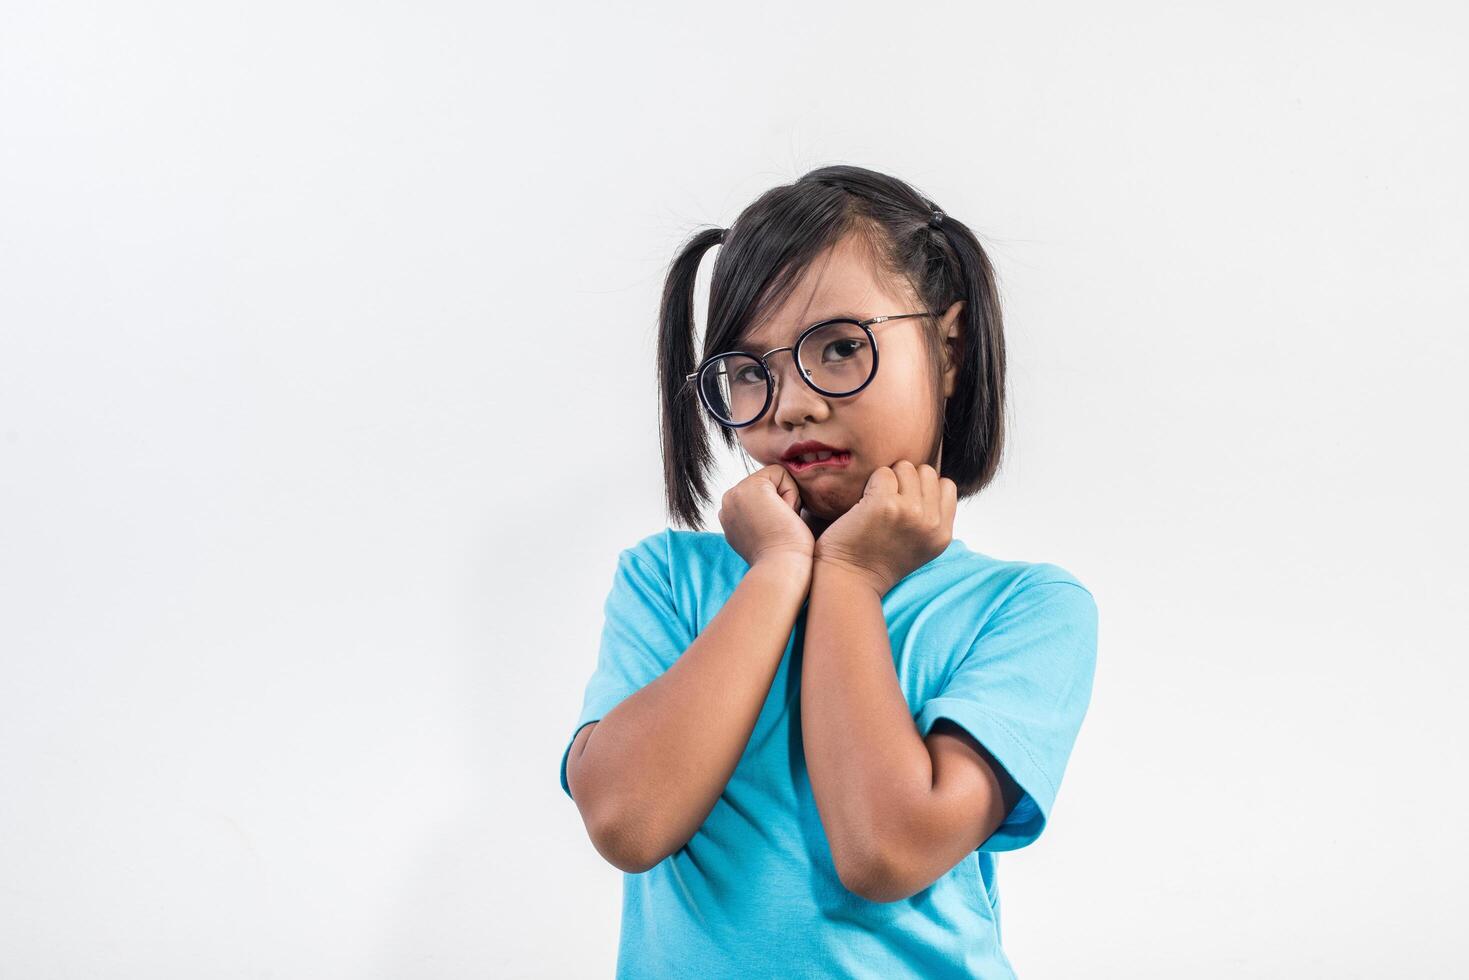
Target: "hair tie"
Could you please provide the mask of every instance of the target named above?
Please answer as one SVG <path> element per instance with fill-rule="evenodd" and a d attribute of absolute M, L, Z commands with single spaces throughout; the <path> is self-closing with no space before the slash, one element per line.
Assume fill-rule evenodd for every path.
<path fill-rule="evenodd" d="M 928 223 L 930 227 L 937 228 L 941 225 L 944 215 L 942 211 L 934 209 L 931 214 Z"/>

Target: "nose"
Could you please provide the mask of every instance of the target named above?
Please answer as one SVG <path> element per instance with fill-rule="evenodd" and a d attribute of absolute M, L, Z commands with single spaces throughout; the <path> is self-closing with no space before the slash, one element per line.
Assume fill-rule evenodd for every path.
<path fill-rule="evenodd" d="M 783 351 L 767 359 L 767 368 L 771 373 L 775 388 L 771 409 L 772 418 L 776 425 L 789 426 L 801 425 L 809 420 L 820 420 L 828 416 L 830 409 L 826 399 L 802 379 L 791 351 Z"/>

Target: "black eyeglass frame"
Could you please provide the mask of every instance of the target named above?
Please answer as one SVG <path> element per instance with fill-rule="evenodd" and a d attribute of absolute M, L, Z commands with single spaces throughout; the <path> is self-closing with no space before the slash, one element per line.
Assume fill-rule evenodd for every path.
<path fill-rule="evenodd" d="M 775 375 L 766 360 L 773 354 L 785 350 L 792 351 L 798 375 L 809 388 L 826 397 L 851 397 L 866 388 L 875 378 L 878 369 L 879 353 L 875 336 L 870 327 L 881 322 L 915 317 L 937 317 L 941 315 L 933 312 L 918 312 L 874 317 L 864 320 L 847 317 L 836 317 L 817 322 L 804 329 L 793 344 L 771 349 L 761 356 L 747 351 L 726 351 L 706 358 L 696 371 L 685 376 L 686 382 L 695 380 L 721 359 L 737 354 L 747 356 L 759 362 L 765 374 L 766 398 L 760 410 L 748 422 L 734 423 L 724 420 L 710 404 L 702 382 L 696 384 L 699 399 L 713 419 L 727 428 L 742 428 L 753 424 L 763 418 L 772 404 L 776 387 Z M 872 354 L 871 370 L 866 380 L 854 390 L 841 393 L 826 391 L 815 384 L 796 353 L 807 336 L 816 331 L 834 323 L 851 323 L 861 328 L 868 338 Z"/>

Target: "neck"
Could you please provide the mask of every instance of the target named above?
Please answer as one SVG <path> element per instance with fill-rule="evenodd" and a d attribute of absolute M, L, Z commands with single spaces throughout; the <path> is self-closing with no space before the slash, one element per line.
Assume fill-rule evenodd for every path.
<path fill-rule="evenodd" d="M 819 538 L 822 533 L 834 522 L 818 516 L 802 508 L 800 515 L 810 529 L 814 537 Z"/>

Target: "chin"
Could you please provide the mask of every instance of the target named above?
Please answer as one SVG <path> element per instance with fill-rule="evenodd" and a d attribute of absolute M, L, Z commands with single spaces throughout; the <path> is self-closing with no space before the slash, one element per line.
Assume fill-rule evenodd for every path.
<path fill-rule="evenodd" d="M 810 514 L 828 521 L 835 521 L 853 507 L 858 500 L 848 498 L 848 496 L 833 489 L 808 491 L 802 487 L 802 504 Z"/>

